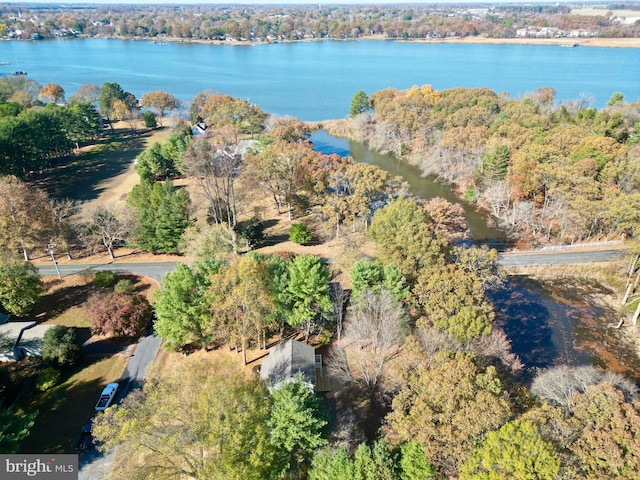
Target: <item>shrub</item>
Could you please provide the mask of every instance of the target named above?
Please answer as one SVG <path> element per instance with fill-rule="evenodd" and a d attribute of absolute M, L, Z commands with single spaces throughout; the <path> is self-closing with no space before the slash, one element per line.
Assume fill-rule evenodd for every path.
<path fill-rule="evenodd" d="M 143 333 L 148 325 L 151 318 L 151 307 L 145 298 L 137 294 L 132 295 L 113 292 L 99 292 L 90 296 L 85 305 L 91 324 L 92 331 L 99 334 L 117 337 L 136 337 Z"/>
<path fill-rule="evenodd" d="M 96 272 L 93 282 L 93 284 L 101 288 L 112 288 L 118 281 L 118 276 L 114 272 L 107 270 L 101 271 Z"/>
<path fill-rule="evenodd" d="M 43 359 L 61 368 L 70 368 L 77 364 L 81 355 L 81 349 L 75 329 L 61 325 L 56 325 L 46 331 L 43 337 L 42 349 Z"/>
<path fill-rule="evenodd" d="M 289 231 L 289 237 L 290 241 L 303 245 L 308 243 L 312 237 L 311 231 L 309 229 L 306 224 L 302 223 L 292 225 Z"/>
<path fill-rule="evenodd" d="M 247 223 L 241 227 L 241 232 L 250 247 L 254 247 L 259 246 L 263 243 L 264 239 L 264 233 L 265 225 L 257 218 L 251 218 Z"/>
<path fill-rule="evenodd" d="M 114 287 L 114 292 L 118 293 L 129 294 L 133 293 L 133 284 L 132 280 L 124 279 L 117 282 Z"/>
<path fill-rule="evenodd" d="M 60 380 L 61 372 L 54 368 L 49 367 L 42 371 L 38 376 L 36 382 L 36 388 L 40 391 L 46 391 L 55 386 Z"/>
<path fill-rule="evenodd" d="M 157 123 L 155 115 L 150 111 L 145 111 L 143 114 L 143 118 L 144 124 L 146 128 L 155 128 L 157 127 Z"/>

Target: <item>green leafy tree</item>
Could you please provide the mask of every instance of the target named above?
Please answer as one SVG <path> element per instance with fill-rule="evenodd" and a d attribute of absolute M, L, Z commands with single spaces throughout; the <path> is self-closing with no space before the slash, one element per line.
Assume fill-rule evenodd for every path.
<path fill-rule="evenodd" d="M 291 472 L 297 475 L 300 470 L 304 471 L 309 460 L 316 449 L 325 445 L 327 441 L 322 438 L 322 430 L 327 423 L 321 416 L 319 410 L 319 398 L 313 391 L 311 386 L 304 381 L 301 374 L 297 374 L 293 379 L 283 381 L 272 387 L 271 393 L 272 401 L 271 414 L 267 422 L 272 445 L 279 451 L 283 452 L 282 473 Z"/>
<path fill-rule="evenodd" d="M 42 356 L 44 360 L 52 362 L 54 365 L 65 368 L 72 367 L 79 361 L 81 354 L 81 350 L 75 328 L 57 325 L 46 331 L 43 337 L 42 348 Z"/>
<path fill-rule="evenodd" d="M 502 426 L 499 431 L 489 432 L 486 438 L 474 452 L 473 457 L 462 467 L 460 476 L 461 480 L 469 479 L 498 480 L 506 478 L 522 480 L 553 480 L 557 478 L 560 466 L 560 459 L 552 444 L 542 438 L 535 425 L 526 421 L 515 420 Z"/>
<path fill-rule="evenodd" d="M 395 456 L 390 450 L 388 445 L 382 438 L 374 443 L 372 448 L 363 443 L 356 450 L 354 457 L 354 480 L 392 480 L 397 478 L 396 470 L 397 468 L 397 462 Z"/>
<path fill-rule="evenodd" d="M 400 476 L 401 480 L 422 480 L 435 478 L 435 471 L 433 467 L 428 461 L 423 448 L 419 443 L 412 441 L 401 444 L 400 451 Z"/>
<path fill-rule="evenodd" d="M 141 391 L 133 392 L 119 405 L 108 409 L 95 419 L 92 431 L 105 451 L 118 447 L 118 455 L 110 477 L 116 480 L 186 478 L 201 480 L 259 480 L 271 477 L 276 453 L 272 444 L 267 426 L 272 401 L 263 384 L 254 378 L 250 378 L 227 363 L 188 359 L 176 368 L 162 373 L 153 372 Z"/>
<path fill-rule="evenodd" d="M 329 313 L 333 309 L 329 291 L 329 285 L 330 273 L 327 267 L 320 258 L 312 255 L 299 255 L 289 265 L 289 282 L 288 291 L 291 304 L 291 312 L 288 321 L 291 326 L 306 325 L 306 338 L 310 334 L 312 322 L 321 316 Z"/>
<path fill-rule="evenodd" d="M 397 266 L 391 263 L 383 265 L 366 258 L 355 261 L 349 273 L 351 278 L 352 296 L 357 296 L 363 291 L 368 289 L 377 290 L 384 287 L 400 300 L 404 298 L 409 290 L 404 276 Z"/>
<path fill-rule="evenodd" d="M 6 454 L 19 453 L 22 441 L 29 436 L 30 429 L 33 425 L 38 412 L 34 412 L 26 415 L 17 413 L 10 409 L 0 408 L 0 451 Z"/>
<path fill-rule="evenodd" d="M 349 452 L 344 448 L 336 448 L 326 447 L 315 451 L 309 473 L 309 480 L 353 480 L 355 476 L 353 461 L 350 457 Z"/>
<path fill-rule="evenodd" d="M 105 82 L 100 89 L 100 92 L 98 98 L 98 102 L 101 114 L 109 121 L 114 115 L 114 105 L 116 100 L 120 100 L 124 101 L 125 97 L 125 92 L 119 84 L 114 82 Z"/>
<path fill-rule="evenodd" d="M 152 147 L 146 150 L 137 157 L 135 168 L 143 183 L 146 182 L 152 182 L 164 180 L 176 174 L 176 169 L 172 158 L 165 156 L 165 150 L 161 144 L 156 141 Z"/>
<path fill-rule="evenodd" d="M 38 302 L 44 290 L 42 281 L 37 269 L 33 264 L 27 262 L 7 260 L 3 260 L 0 264 L 0 303 L 8 313 L 17 316 L 26 316 Z"/>
<path fill-rule="evenodd" d="M 370 112 L 371 108 L 371 102 L 367 95 L 364 91 L 361 90 L 356 93 L 352 99 L 349 114 L 350 117 L 354 117 L 362 113 Z"/>
<path fill-rule="evenodd" d="M 304 245 L 310 242 L 312 238 L 311 232 L 306 224 L 302 223 L 296 223 L 291 226 L 289 230 L 289 238 L 292 242 Z"/>
<path fill-rule="evenodd" d="M 421 271 L 430 265 L 443 263 L 449 249 L 449 243 L 435 233 L 423 208 L 412 199 L 398 198 L 374 213 L 368 232 L 370 236 L 377 244 L 377 251 L 376 256 L 384 263 L 394 263 L 402 272 L 409 283 L 415 281 Z"/>
<path fill-rule="evenodd" d="M 214 336 L 212 329 L 212 320 L 209 311 L 209 304 L 203 296 L 210 285 L 210 274 L 219 270 L 220 264 L 216 262 L 202 262 L 193 269 L 181 263 L 171 272 L 163 276 L 160 290 L 155 292 L 152 303 L 156 319 L 154 325 L 156 333 L 165 340 L 165 346 L 170 349 L 177 349 L 193 341 L 198 343 L 202 348 L 208 347 Z"/>

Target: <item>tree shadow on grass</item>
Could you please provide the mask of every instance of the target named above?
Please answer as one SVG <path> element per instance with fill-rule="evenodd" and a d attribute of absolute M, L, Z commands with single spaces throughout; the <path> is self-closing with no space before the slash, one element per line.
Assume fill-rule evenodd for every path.
<path fill-rule="evenodd" d="M 38 410 L 39 414 L 29 436 L 23 443 L 22 453 L 73 453 L 76 442 L 84 424 L 95 415 L 95 405 L 104 386 L 104 382 L 99 377 L 86 381 L 76 381 L 62 384 L 36 397 L 30 406 L 30 410 Z M 83 361 L 81 368 L 87 367 L 96 358 Z"/>
<path fill-rule="evenodd" d="M 40 301 L 34 308 L 31 315 L 38 323 L 42 323 L 52 319 L 70 309 L 76 306 L 82 305 L 92 293 L 96 292 L 96 287 L 92 284 L 85 284 L 87 285 L 70 286 L 58 289 L 51 293 L 42 296 Z"/>
<path fill-rule="evenodd" d="M 126 134 L 119 134 L 102 139 L 99 144 L 88 151 L 72 157 L 66 157 L 66 160 L 40 174 L 34 175 L 29 179 L 32 183 L 46 191 L 53 198 L 67 198 L 79 201 L 88 201 L 96 198 L 106 189 L 100 184 L 126 171 L 131 163 L 146 148 L 145 139 L 151 134 L 145 133 L 136 135 Z"/>

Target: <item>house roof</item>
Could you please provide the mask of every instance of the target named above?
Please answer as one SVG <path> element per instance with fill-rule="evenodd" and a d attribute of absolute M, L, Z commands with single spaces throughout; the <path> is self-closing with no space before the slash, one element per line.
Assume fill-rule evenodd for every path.
<path fill-rule="evenodd" d="M 13 346 L 21 331 L 23 331 L 19 346 L 29 355 L 42 355 L 41 347 L 44 333 L 55 325 L 39 325 L 34 322 L 10 322 L 0 326 L 0 362 L 5 361 L 15 361 L 16 359 L 13 351 Z"/>
<path fill-rule="evenodd" d="M 305 380 L 315 385 L 316 383 L 315 358 L 315 349 L 311 346 L 294 340 L 290 340 L 272 348 L 267 358 L 262 363 L 260 373 L 260 378 L 271 383 L 276 383 L 283 379 L 292 378 L 296 373 L 301 372 Z"/>

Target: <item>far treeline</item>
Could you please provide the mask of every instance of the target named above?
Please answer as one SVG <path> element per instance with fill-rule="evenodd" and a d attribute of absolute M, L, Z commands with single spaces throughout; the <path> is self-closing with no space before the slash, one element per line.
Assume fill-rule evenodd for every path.
<path fill-rule="evenodd" d="M 639 232 L 640 210 L 640 103 L 627 102 L 621 93 L 613 94 L 606 107 L 600 110 L 591 107 L 588 98 L 561 103 L 554 102 L 555 90 L 549 87 L 539 89 L 519 99 L 508 98 L 485 88 L 475 89 L 458 88 L 440 91 L 427 85 L 403 91 L 387 89 L 368 95 L 360 91 L 353 97 L 350 119 L 323 126 L 332 133 L 363 141 L 379 151 L 390 152 L 445 182 L 455 184 L 467 200 L 487 209 L 512 234 L 549 240 L 553 238 L 568 243 L 593 238 L 635 238 Z"/>
<path fill-rule="evenodd" d="M 590 15 L 575 14 L 571 5 L 467 5 L 382 5 L 352 6 L 322 5 L 254 5 L 232 6 L 192 5 L 169 6 L 155 5 L 64 6 L 66 5 L 0 5 L 0 37 L 20 39 L 36 39 L 66 37 L 98 37 L 202 40 L 267 42 L 318 39 L 356 39 L 369 36 L 392 39 L 414 39 L 485 36 L 490 38 L 541 37 L 595 37 L 620 38 L 640 36 L 640 22 L 630 22 L 617 14 L 621 8 L 638 9 L 638 4 L 614 5 Z"/>

